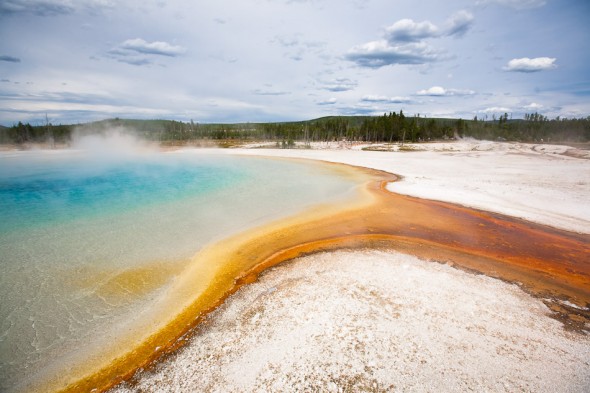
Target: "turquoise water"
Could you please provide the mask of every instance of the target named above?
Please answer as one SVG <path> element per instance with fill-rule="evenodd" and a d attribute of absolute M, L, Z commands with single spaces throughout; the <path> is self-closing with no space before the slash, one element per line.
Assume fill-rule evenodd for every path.
<path fill-rule="evenodd" d="M 0 391 L 18 391 L 30 381 L 51 372 L 59 372 L 59 358 L 65 358 L 86 342 L 108 331 L 113 334 L 135 315 L 145 312 L 154 301 L 163 296 L 188 259 L 206 244 L 277 218 L 293 214 L 315 204 L 349 196 L 356 186 L 351 180 L 339 177 L 317 165 L 258 158 L 200 153 L 192 151 L 167 153 L 99 154 L 81 151 L 0 152 L 0 299 Z M 126 272 L 135 272 L 155 265 L 162 271 L 169 272 L 141 290 L 113 287 L 112 282 Z"/>
<path fill-rule="evenodd" d="M 134 160 L 120 160 L 109 163 L 103 163 L 76 155 L 58 158 L 23 155 L 4 160 L 0 174 L 0 209 L 4 212 L 0 224 L 1 233 L 42 225 L 49 225 L 101 215 L 113 215 L 150 204 L 168 202 L 210 193 L 230 184 L 242 181 L 246 174 L 225 162 L 202 159 L 197 164 L 171 156 L 151 157 L 138 157 Z"/>

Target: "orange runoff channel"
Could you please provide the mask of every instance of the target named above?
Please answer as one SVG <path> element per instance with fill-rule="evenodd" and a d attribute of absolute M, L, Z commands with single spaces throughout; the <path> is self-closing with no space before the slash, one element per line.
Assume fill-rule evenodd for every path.
<path fill-rule="evenodd" d="M 398 180 L 396 176 L 376 170 L 362 169 L 369 177 L 364 192 L 370 202 L 338 210 L 327 209 L 326 214 L 309 214 L 290 220 L 285 220 L 247 235 L 240 235 L 219 243 L 209 257 L 223 258 L 223 267 L 204 295 L 167 325 L 166 329 L 153 335 L 144 343 L 97 372 L 77 380 L 58 390 L 64 391 L 105 390 L 124 380 L 132 377 L 135 371 L 171 353 L 185 342 L 193 329 L 205 316 L 243 285 L 255 281 L 261 272 L 273 266 L 307 254 L 340 249 L 393 249 L 437 262 L 448 263 L 459 268 L 517 284 L 531 295 L 544 299 L 556 317 L 572 330 L 581 330 L 590 319 L 587 307 L 590 303 L 590 236 L 556 229 L 497 214 L 446 203 L 395 194 L 385 189 L 386 183 Z M 551 300 L 567 300 L 576 307 Z"/>

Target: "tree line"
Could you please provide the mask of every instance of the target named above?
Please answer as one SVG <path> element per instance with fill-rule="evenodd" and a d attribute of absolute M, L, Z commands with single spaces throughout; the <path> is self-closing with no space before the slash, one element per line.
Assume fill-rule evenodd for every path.
<path fill-rule="evenodd" d="M 113 119 L 77 125 L 54 125 L 48 122 L 43 125 L 34 126 L 20 122 L 11 127 L 0 128 L 0 143 L 20 144 L 49 142 L 54 143 L 69 143 L 75 134 L 105 133 L 117 127 L 133 130 L 142 138 L 163 143 L 175 144 L 201 140 L 228 141 L 236 140 L 243 141 L 276 141 L 280 146 L 291 147 L 297 142 L 303 143 L 337 141 L 368 142 L 413 142 L 441 140 L 465 137 L 472 137 L 477 139 L 531 142 L 590 142 L 590 117 L 569 119 L 561 118 L 550 119 L 538 113 L 525 114 L 524 119 L 509 119 L 507 114 L 489 119 L 478 119 L 476 115 L 472 120 L 456 119 L 430 118 L 415 116 L 407 116 L 401 111 L 386 113 L 381 116 L 334 116 L 298 122 L 214 124 L 207 124 L 169 120 L 143 120 Z"/>

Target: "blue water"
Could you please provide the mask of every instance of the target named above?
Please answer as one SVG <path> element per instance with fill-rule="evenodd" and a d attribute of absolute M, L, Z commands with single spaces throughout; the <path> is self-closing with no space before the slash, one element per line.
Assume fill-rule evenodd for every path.
<path fill-rule="evenodd" d="M 59 372 L 59 361 L 107 331 L 113 334 L 132 316 L 149 309 L 150 304 L 166 294 L 166 289 L 182 271 L 184 264 L 206 244 L 277 218 L 291 215 L 316 204 L 349 196 L 357 186 L 352 180 L 336 176 L 318 165 L 267 159 L 189 152 L 164 153 L 98 154 L 82 151 L 0 152 L 0 343 L 0 391 L 18 391 L 30 381 L 49 371 Z M 113 292 L 112 280 L 134 269 L 154 266 L 161 272 L 173 272 L 158 278 L 157 286 L 128 295 L 125 288 Z"/>
<path fill-rule="evenodd" d="M 14 157 L 2 157 L 0 163 L 0 209 L 3 213 L 0 223 L 0 234 L 37 225 L 49 225 L 73 220 L 86 219 L 95 215 L 114 215 L 148 205 L 178 200 L 212 192 L 243 180 L 245 173 L 223 162 L 203 159 L 197 162 L 172 156 L 140 157 L 135 160 L 120 160 L 109 163 L 101 163 L 91 158 L 86 158 L 75 155 L 61 158 L 25 155 Z"/>

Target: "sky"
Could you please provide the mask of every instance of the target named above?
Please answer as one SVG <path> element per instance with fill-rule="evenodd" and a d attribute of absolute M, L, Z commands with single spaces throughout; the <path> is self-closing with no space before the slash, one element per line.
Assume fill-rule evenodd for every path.
<path fill-rule="evenodd" d="M 81 123 L 109 118 L 168 119 L 205 123 L 294 121 L 333 115 L 374 115 L 403 110 L 406 115 L 472 119 L 497 117 L 506 113 L 518 119 L 535 111 L 549 117 L 586 117 L 590 115 L 590 6 L 589 0 L 172 0 L 0 0 L 0 124 L 10 126 L 20 121 L 36 125 Z"/>

